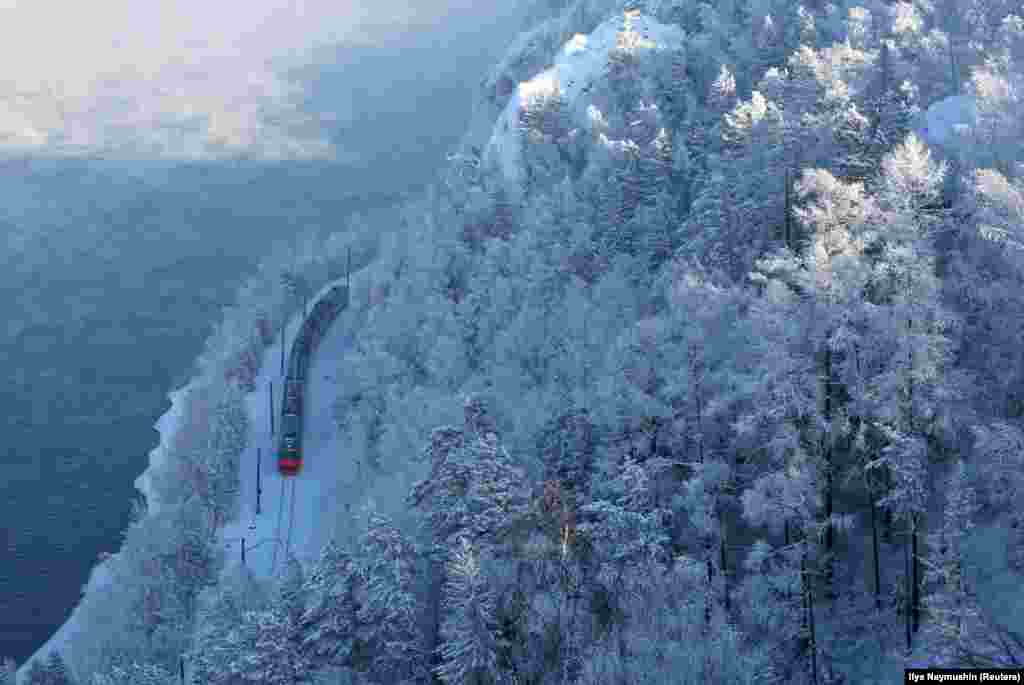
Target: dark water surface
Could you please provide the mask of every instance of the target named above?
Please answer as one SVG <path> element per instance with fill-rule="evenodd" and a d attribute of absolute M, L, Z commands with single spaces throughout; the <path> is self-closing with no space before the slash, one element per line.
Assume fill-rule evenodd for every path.
<path fill-rule="evenodd" d="M 129 517 L 135 479 L 148 464 L 148 453 L 160 439 L 152 424 L 168 407 L 166 392 L 184 382 L 224 304 L 232 302 L 236 289 L 275 242 L 306 226 L 337 230 L 348 212 L 393 203 L 394 197 L 337 191 L 344 171 L 321 169 L 303 183 L 294 169 L 270 169 L 236 176 L 224 170 L 193 168 L 175 171 L 148 185 L 114 176 L 96 177 L 73 167 L 37 175 L 32 201 L 0 208 L 0 231 L 30 225 L 43 227 L 18 253 L 0 254 L 0 337 L 0 425 L 3 429 L 0 503 L 0 655 L 23 661 L 45 642 L 72 611 L 100 551 L 116 552 Z M 40 197 L 55 199 L 48 209 Z"/>

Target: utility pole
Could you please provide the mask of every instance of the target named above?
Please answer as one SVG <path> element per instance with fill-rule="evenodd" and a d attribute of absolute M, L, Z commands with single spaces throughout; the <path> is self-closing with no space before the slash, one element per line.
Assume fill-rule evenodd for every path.
<path fill-rule="evenodd" d="M 241 539 L 241 560 L 244 567 L 246 560 L 246 548 L 245 539 L 243 536 Z"/>
<path fill-rule="evenodd" d="M 285 323 L 284 314 L 282 314 L 281 329 L 281 360 L 280 364 L 281 368 L 281 375 L 284 376 L 285 372 Z"/>
<path fill-rule="evenodd" d="M 258 516 L 261 512 L 261 491 L 262 493 L 261 484 L 261 448 L 257 447 L 257 487 L 256 492 L 257 496 L 256 507 L 256 513 Z"/>
<path fill-rule="evenodd" d="M 269 403 L 270 429 L 270 433 L 272 437 L 274 434 L 274 416 L 273 393 L 273 383 L 270 379 L 268 388 L 269 392 L 268 395 Z"/>
<path fill-rule="evenodd" d="M 180 680 L 182 685 L 186 684 L 185 683 L 185 671 L 184 658 L 183 655 L 180 659 Z"/>

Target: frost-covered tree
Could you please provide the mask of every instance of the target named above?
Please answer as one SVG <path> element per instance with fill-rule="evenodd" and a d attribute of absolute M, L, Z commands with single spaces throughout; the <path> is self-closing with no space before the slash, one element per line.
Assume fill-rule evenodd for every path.
<path fill-rule="evenodd" d="M 447 581 L 445 585 L 444 601 L 447 613 L 441 629 L 443 641 L 440 647 L 443 662 L 435 671 L 444 682 L 453 684 L 492 685 L 498 681 L 498 646 L 496 638 L 495 600 L 483 567 L 480 550 L 465 538 L 460 538 L 447 564 Z"/>
<path fill-rule="evenodd" d="M 524 191 L 529 194 L 549 187 L 563 177 L 573 162 L 571 142 L 569 134 L 571 124 L 568 112 L 568 106 L 561 94 L 557 80 L 550 83 L 542 82 L 536 86 L 536 92 L 529 93 L 519 115 L 520 139 L 523 167 L 526 174 Z"/>
<path fill-rule="evenodd" d="M 685 508 L 691 526 L 700 542 L 699 556 L 703 562 L 705 574 L 704 597 L 704 627 L 710 632 L 714 617 L 720 613 L 730 611 L 731 593 L 727 577 L 726 527 L 723 516 L 733 475 L 725 462 L 715 455 L 696 465 L 691 479 L 687 481 L 684 492 Z"/>
<path fill-rule="evenodd" d="M 834 503 L 836 484 L 846 466 L 836 448 L 849 430 L 845 387 L 854 367 L 858 347 L 870 343 L 861 296 L 869 275 L 863 254 L 865 238 L 873 206 L 860 183 L 845 184 L 825 170 L 806 170 L 796 188 L 800 206 L 794 210 L 808 239 L 799 252 L 780 251 L 760 261 L 753 279 L 764 287 L 767 297 L 752 313 L 772 341 L 765 349 L 761 372 L 773 379 L 762 386 L 783 401 L 772 407 L 756 406 L 749 420 L 768 421 L 760 430 L 779 431 L 773 441 L 774 464 L 785 464 L 788 456 L 800 451 L 809 455 L 821 492 L 826 587 L 831 595 L 834 535 Z"/>
<path fill-rule="evenodd" d="M 545 480 L 557 480 L 581 498 L 589 491 L 593 474 L 596 444 L 595 428 L 588 411 L 584 410 L 569 410 L 549 422 L 537 437 L 537 448 L 545 467 Z"/>
<path fill-rule="evenodd" d="M 356 616 L 359 606 L 356 595 L 357 571 L 353 559 L 333 540 L 323 547 L 317 560 L 306 576 L 304 595 L 308 598 L 306 607 L 300 621 L 303 644 L 314 667 L 345 666 L 350 664 L 356 645 Z"/>
<path fill-rule="evenodd" d="M 631 450 L 602 464 L 602 474 L 596 479 L 591 501 L 580 507 L 576 527 L 577 546 L 587 551 L 586 567 L 577 570 L 570 566 L 565 567 L 566 581 L 577 587 L 585 582 L 592 596 L 591 601 L 599 606 L 600 621 L 609 634 L 616 636 L 615 654 L 624 670 L 630 670 L 626 633 L 629 616 L 629 596 L 645 584 L 644 578 L 635 575 L 635 570 L 664 560 L 669 542 L 664 526 L 667 512 L 655 506 L 651 475 L 647 466 L 639 463 Z M 558 622 L 560 634 L 569 633 L 559 641 L 571 645 L 575 636 Z M 563 559 L 568 560 L 571 548 L 564 542 L 561 547 Z M 587 578 L 577 577 L 584 572 Z"/>
<path fill-rule="evenodd" d="M 44 662 L 35 659 L 29 666 L 25 680 L 29 685 L 70 685 L 74 682 L 62 657 L 57 651 L 51 651 Z M 15 681 L 14 676 L 5 674 L 5 677 L 11 678 L 12 685 Z M 5 671 L 12 673 L 9 669 L 9 665 L 5 664 Z"/>
<path fill-rule="evenodd" d="M 209 429 L 205 431 L 205 439 L 195 446 L 184 462 L 185 477 L 210 513 L 213 527 L 221 525 L 232 512 L 235 504 L 234 494 L 238 488 L 238 460 L 247 443 L 248 435 L 248 416 L 243 402 L 244 390 L 236 384 L 228 383 L 218 390 L 208 389 L 199 391 L 211 394 L 206 398 L 209 408 Z"/>
<path fill-rule="evenodd" d="M 51 651 L 47 658 L 46 664 L 47 680 L 47 685 L 72 685 L 73 679 L 63 658 L 58 651 Z"/>
<path fill-rule="evenodd" d="M 967 542 L 975 525 L 974 521 L 977 511 L 977 503 L 964 463 L 959 460 L 951 474 L 941 527 L 928 535 L 927 543 L 929 554 L 926 562 L 925 581 L 932 586 L 924 601 L 932 631 L 938 634 L 942 654 L 947 660 L 956 658 L 956 645 L 965 643 L 974 611 L 972 581 L 966 567 Z"/>
<path fill-rule="evenodd" d="M 1024 359 L 1019 343 L 1024 302 L 1020 295 L 1024 277 L 1021 257 L 1024 253 L 1017 245 L 1024 216 L 1020 199 L 1024 196 L 1019 181 L 1014 181 L 993 170 L 977 170 L 967 177 L 964 197 L 947 224 L 947 239 L 942 255 L 946 278 L 944 282 L 946 296 L 961 316 L 963 345 L 958 356 L 960 366 L 974 375 L 978 382 L 971 393 L 972 405 L 993 418 L 1015 420 L 1024 414 L 1024 404 L 1020 381 L 1024 376 Z"/>
<path fill-rule="evenodd" d="M 179 682 L 175 675 L 158 665 L 132 663 L 125 666 L 114 666 L 107 672 L 94 674 L 90 685 L 174 685 Z"/>
<path fill-rule="evenodd" d="M 419 511 L 427 544 L 425 552 L 430 564 L 429 591 L 431 626 L 426 639 L 428 653 L 437 653 L 444 615 L 441 601 L 446 583 L 448 558 L 461 538 L 480 549 L 487 549 L 499 543 L 528 511 L 530 488 L 523 470 L 510 455 L 495 432 L 497 427 L 486 405 L 479 396 L 469 395 L 464 404 L 465 427 L 461 430 L 448 426 L 434 429 L 428 446 L 423 449 L 420 457 L 429 464 L 429 477 L 415 484 L 408 498 L 409 504 Z"/>
<path fill-rule="evenodd" d="M 253 648 L 252 624 L 248 617 L 267 605 L 268 599 L 264 590 L 246 566 L 235 565 L 226 570 L 218 586 L 207 591 L 201 598 L 197 629 L 193 643 L 188 655 L 191 671 L 198 680 L 211 683 L 224 682 L 237 670 L 235 664 Z"/>
<path fill-rule="evenodd" d="M 528 494 L 524 473 L 498 439 L 492 420 L 483 405 L 473 396 L 466 401 L 466 430 L 462 431 L 448 427 L 435 429 L 423 456 L 431 465 L 430 477 L 417 483 L 410 494 L 410 502 L 424 512 L 432 537 L 442 550 L 461 535 L 467 535 L 473 543 L 494 540 L 516 515 L 525 511 Z"/>
<path fill-rule="evenodd" d="M 225 684 L 250 681 L 283 685 L 295 685 L 303 681 L 310 667 L 308 660 L 302 653 L 300 636 L 286 609 L 276 601 L 266 608 L 244 612 L 239 621 L 228 628 L 215 633 L 192 651 L 193 674 L 204 682 Z"/>
<path fill-rule="evenodd" d="M 913 118 L 919 111 L 920 107 L 916 100 L 916 94 L 908 81 L 899 81 L 893 65 L 895 48 L 891 39 L 883 36 L 877 47 L 878 54 L 872 79 L 865 92 L 865 107 L 870 123 L 867 154 L 868 161 L 874 165 L 897 144 L 905 138 L 912 126 Z"/>
<path fill-rule="evenodd" d="M 0 663 L 0 682 L 4 685 L 16 685 L 17 664 L 11 657 L 4 657 Z"/>
<path fill-rule="evenodd" d="M 1017 497 L 1024 485 L 1024 432 L 1018 426 L 999 420 L 988 425 L 973 426 L 976 441 L 974 450 L 984 465 L 979 484 L 979 505 L 989 512 L 1008 516 L 1010 533 L 1007 554 L 1008 565 L 1018 573 L 1024 572 L 1024 519 L 1016 506 Z"/>
<path fill-rule="evenodd" d="M 413 545 L 389 519 L 373 513 L 359 548 L 358 569 L 363 598 L 357 610 L 358 634 L 366 653 L 368 669 L 377 682 L 402 683 L 421 682 L 427 671 L 428 656 L 421 622 L 422 610 L 418 593 L 419 562 Z"/>
<path fill-rule="evenodd" d="M 29 685 L 46 685 L 49 677 L 44 664 L 38 660 L 33 660 L 29 666 L 26 675 L 25 682 Z"/>
<path fill-rule="evenodd" d="M 787 532 L 791 530 L 795 540 L 778 547 L 765 579 L 750 579 L 744 591 L 748 596 L 776 591 L 776 602 L 754 610 L 753 620 L 763 629 L 773 625 L 785 626 L 782 631 L 772 635 L 781 645 L 777 668 L 791 669 L 785 679 L 790 682 L 820 682 L 821 650 L 817 626 L 821 611 L 816 602 L 815 584 L 817 555 L 814 541 L 823 530 L 817 511 L 819 497 L 815 471 L 807 461 L 808 457 L 798 453 L 791 458 L 788 469 L 769 473 L 759 478 L 742 495 L 743 517 L 756 526 L 772 526 L 777 530 L 781 521 Z M 767 545 L 761 545 L 747 561 L 764 567 L 773 552 Z"/>
<path fill-rule="evenodd" d="M 243 679 L 276 685 L 296 685 L 304 681 L 309 670 L 309 663 L 301 649 L 301 637 L 287 605 L 277 605 L 265 610 L 249 613 L 244 617 L 243 634 L 251 640 L 251 646 L 244 651 L 236 669 Z"/>
<path fill-rule="evenodd" d="M 935 272 L 935 251 L 931 231 L 936 222 L 934 207 L 940 196 L 945 166 L 935 163 L 918 139 L 912 136 L 884 160 L 878 193 L 886 230 L 879 233 L 880 257 L 874 266 L 873 292 L 889 311 L 890 340 L 895 343 L 875 382 L 878 392 L 892 399 L 876 405 L 889 444 L 881 460 L 895 479 L 895 489 L 883 500 L 906 521 L 908 529 L 909 593 L 908 630 L 916 632 L 920 619 L 918 535 L 925 511 L 926 486 L 923 482 L 931 458 L 929 443 L 946 440 L 958 406 L 955 400 L 964 394 L 964 377 L 950 370 L 949 328 L 953 318 L 941 302 Z"/>
<path fill-rule="evenodd" d="M 866 464 L 868 469 L 885 467 L 891 475 L 893 486 L 891 491 L 878 502 L 892 511 L 895 518 L 905 523 L 906 536 L 905 551 L 906 564 L 903 576 L 903 586 L 905 594 L 905 631 L 907 650 L 912 647 L 912 634 L 917 632 L 920 624 L 920 598 L 919 535 L 927 510 L 927 485 L 926 481 L 928 465 L 927 445 L 923 437 L 917 434 L 903 432 L 887 426 L 881 426 L 889 445 L 883 449 L 880 457 Z"/>

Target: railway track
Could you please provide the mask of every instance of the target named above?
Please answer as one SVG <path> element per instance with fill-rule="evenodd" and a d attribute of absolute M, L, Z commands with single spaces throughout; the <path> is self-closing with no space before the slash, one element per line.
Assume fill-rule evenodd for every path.
<path fill-rule="evenodd" d="M 297 477 L 301 472 L 304 464 L 304 457 L 302 449 L 304 424 L 304 402 L 307 377 L 312 356 L 339 314 L 349 305 L 349 289 L 347 285 L 335 285 L 316 300 L 308 315 L 304 318 L 290 350 L 280 411 L 280 434 L 277 452 L 278 458 L 278 470 L 281 477 L 281 490 L 274 536 L 282 543 L 275 546 L 272 564 L 272 573 L 276 567 L 278 547 L 283 547 L 285 557 L 291 554 L 291 543 L 294 526 Z M 286 506 L 288 511 L 286 521 L 282 521 Z M 285 534 L 282 539 L 282 523 L 285 527 Z"/>

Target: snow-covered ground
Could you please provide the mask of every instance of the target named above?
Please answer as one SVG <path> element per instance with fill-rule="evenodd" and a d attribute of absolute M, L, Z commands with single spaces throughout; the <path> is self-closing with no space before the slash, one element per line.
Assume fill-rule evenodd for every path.
<path fill-rule="evenodd" d="M 191 382 L 181 388 L 167 393 L 172 406 L 157 421 L 154 426 L 160 435 L 160 442 L 149 454 L 149 465 L 135 480 L 134 485 L 145 497 L 149 511 L 155 513 L 160 509 L 160 503 L 156 493 L 150 487 L 151 472 L 159 470 L 165 461 L 167 453 L 174 437 L 180 429 L 182 412 L 184 411 L 184 402 L 193 383 Z"/>
<path fill-rule="evenodd" d="M 941 148 L 953 146 L 961 133 L 966 133 L 977 124 L 978 113 L 976 100 L 972 96 L 958 95 L 944 98 L 934 103 L 923 113 L 918 128 L 918 132 L 924 140 L 930 144 Z"/>

